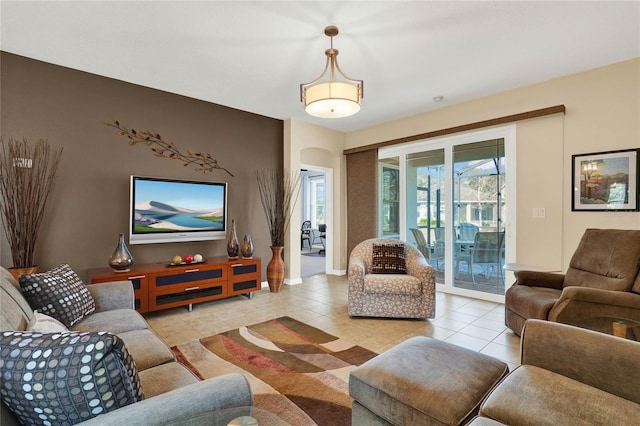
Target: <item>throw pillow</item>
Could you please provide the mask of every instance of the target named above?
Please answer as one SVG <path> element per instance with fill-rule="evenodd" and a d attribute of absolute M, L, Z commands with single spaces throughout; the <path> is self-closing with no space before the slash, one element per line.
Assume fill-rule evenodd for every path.
<path fill-rule="evenodd" d="M 34 317 L 27 327 L 27 331 L 37 332 L 44 333 L 53 333 L 68 332 L 69 330 L 60 322 L 54 318 L 40 313 L 36 310 L 34 313 Z"/>
<path fill-rule="evenodd" d="M 375 274 L 407 274 L 406 266 L 404 244 L 374 244 L 373 247 L 371 272 Z"/>
<path fill-rule="evenodd" d="M 2 380 L 0 395 L 3 401 L 19 419 L 22 424 L 74 424 L 141 400 L 143 396 L 135 364 L 125 347 L 123 341 L 116 336 L 106 332 L 90 333 L 69 332 L 48 334 L 29 332 L 6 331 L 0 334 L 0 373 Z"/>
<path fill-rule="evenodd" d="M 50 271 L 41 273 L 22 275 L 19 280 L 22 291 L 31 307 L 62 322 L 66 327 L 70 327 L 95 311 L 95 301 L 82 281 L 74 271 L 66 263 Z"/>

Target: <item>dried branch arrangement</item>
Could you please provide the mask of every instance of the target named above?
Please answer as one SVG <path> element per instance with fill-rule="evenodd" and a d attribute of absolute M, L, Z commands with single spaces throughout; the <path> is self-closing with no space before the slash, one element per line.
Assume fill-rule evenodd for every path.
<path fill-rule="evenodd" d="M 292 212 L 298 198 L 300 185 L 300 173 L 294 173 L 289 174 L 274 170 L 257 170 L 256 175 L 260 197 L 268 224 L 272 247 L 279 247 L 284 246 L 285 238 L 285 234 L 288 227 Z"/>
<path fill-rule="evenodd" d="M 54 182 L 54 178 L 62 153 L 62 148 L 53 152 L 47 141 L 39 140 L 32 147 L 26 138 L 20 141 L 11 138 L 7 141 L 0 138 L 0 191 L 3 201 L 1 208 L 3 226 L 11 251 L 14 268 L 26 268 L 34 266 L 34 255 L 39 231 L 45 215 L 45 210 Z"/>
<path fill-rule="evenodd" d="M 165 141 L 159 133 L 153 132 L 147 130 L 137 131 L 120 124 L 119 121 L 105 123 L 106 125 L 117 129 L 120 136 L 127 137 L 130 146 L 134 146 L 140 143 L 150 147 L 156 156 L 177 160 L 184 162 L 183 166 L 196 165 L 195 171 L 203 173 L 209 173 L 216 169 L 223 170 L 233 177 L 234 175 L 228 170 L 220 166 L 217 159 L 213 158 L 209 153 L 205 153 L 197 152 L 193 153 L 188 149 L 185 155 L 178 149 L 173 141 Z"/>

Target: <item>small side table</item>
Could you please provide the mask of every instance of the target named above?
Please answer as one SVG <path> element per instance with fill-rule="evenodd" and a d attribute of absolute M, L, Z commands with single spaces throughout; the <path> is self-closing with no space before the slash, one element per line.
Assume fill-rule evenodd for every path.
<path fill-rule="evenodd" d="M 640 341 L 640 322 L 624 318 L 610 317 L 591 317 L 579 320 L 575 324 L 576 326 L 611 335 L 631 340 Z"/>
<path fill-rule="evenodd" d="M 503 267 L 505 270 L 514 272 L 521 271 L 546 272 L 561 272 L 561 270 L 552 268 L 542 267 L 517 263 L 505 263 Z"/>

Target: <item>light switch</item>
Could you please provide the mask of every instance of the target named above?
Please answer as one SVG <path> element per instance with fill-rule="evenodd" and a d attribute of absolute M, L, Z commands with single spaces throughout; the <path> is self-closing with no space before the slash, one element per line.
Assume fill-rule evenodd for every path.
<path fill-rule="evenodd" d="M 544 218 L 546 217 L 546 213 L 545 208 L 534 208 L 533 211 L 533 217 L 536 218 Z"/>

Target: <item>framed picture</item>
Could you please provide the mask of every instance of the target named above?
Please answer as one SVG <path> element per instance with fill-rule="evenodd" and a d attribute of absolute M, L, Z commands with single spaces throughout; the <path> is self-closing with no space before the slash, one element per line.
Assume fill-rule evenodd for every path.
<path fill-rule="evenodd" d="M 638 184 L 639 168 L 638 157 L 640 149 L 625 150 L 572 155 L 572 211 L 638 211 Z"/>

